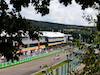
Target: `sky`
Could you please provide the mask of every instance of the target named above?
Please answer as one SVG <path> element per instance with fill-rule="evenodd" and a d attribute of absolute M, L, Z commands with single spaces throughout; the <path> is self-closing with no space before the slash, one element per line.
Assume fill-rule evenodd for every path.
<path fill-rule="evenodd" d="M 75 3 L 75 1 L 73 0 L 71 5 L 69 5 L 66 7 L 62 4 L 59 3 L 58 0 L 52 0 L 50 3 L 50 8 L 49 6 L 50 11 L 48 15 L 42 16 L 40 16 L 42 15 L 38 13 L 37 15 L 37 13 L 34 9 L 34 7 L 30 5 L 28 8 L 24 8 L 22 7 L 21 15 L 27 19 L 35 20 L 39 21 L 50 22 L 56 23 L 67 24 L 74 25 L 89 26 L 94 26 L 93 22 L 92 24 L 88 24 L 88 22 L 82 17 L 84 12 L 86 15 L 92 15 L 96 20 L 97 11 L 96 11 L 91 8 L 89 8 L 85 10 L 81 10 L 81 6 Z M 9 8 L 13 8 L 11 7 L 13 6 L 9 5 Z M 10 3 L 8 1 L 8 0 L 6 0 L 8 4 Z"/>

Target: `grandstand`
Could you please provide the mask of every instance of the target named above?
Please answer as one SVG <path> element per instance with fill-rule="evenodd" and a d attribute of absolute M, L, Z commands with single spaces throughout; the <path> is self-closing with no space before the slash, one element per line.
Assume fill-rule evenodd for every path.
<path fill-rule="evenodd" d="M 67 37 L 66 34 L 65 34 L 58 32 L 42 31 L 42 34 L 44 35 L 40 35 L 39 42 L 40 40 L 40 48 L 45 48 L 47 46 L 51 46 L 58 45 L 64 43 L 68 42 L 67 41 Z M 38 40 L 32 40 L 28 37 L 24 37 L 26 38 L 22 38 L 23 45 L 22 46 L 22 51 L 33 50 L 34 49 L 38 49 Z"/>
<path fill-rule="evenodd" d="M 43 31 L 41 31 L 42 33 L 39 38 L 39 40 L 31 40 L 27 34 L 25 35 L 21 35 L 22 43 L 23 43 L 22 46 L 20 46 L 21 51 L 25 51 L 38 49 L 38 44 L 40 41 L 40 48 L 47 48 L 45 47 L 50 46 L 61 45 L 63 43 L 67 43 L 69 39 L 70 37 L 71 39 L 71 35 L 70 34 L 66 34 L 59 32 Z M 13 41 L 13 46 L 16 47 L 16 50 L 20 49 L 19 48 L 18 42 L 17 41 Z M 0 35 L 5 36 L 6 34 L 8 39 L 9 37 L 10 36 L 6 33 L 4 32 Z M 13 35 L 13 37 L 17 36 L 15 35 L 17 34 Z M 19 31 L 22 32 L 24 31 Z"/>

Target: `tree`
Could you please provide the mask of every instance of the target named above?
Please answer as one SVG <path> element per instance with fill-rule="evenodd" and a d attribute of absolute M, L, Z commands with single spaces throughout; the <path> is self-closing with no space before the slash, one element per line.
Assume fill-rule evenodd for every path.
<path fill-rule="evenodd" d="M 98 31 L 95 31 L 92 27 L 91 29 L 89 28 L 90 33 L 89 38 L 90 38 L 90 42 L 88 43 L 94 43 L 95 40 L 94 40 L 96 36 L 97 32 Z"/>
<path fill-rule="evenodd" d="M 97 22 L 97 28 L 100 32 L 100 12 L 97 16 L 98 21 Z"/>
<path fill-rule="evenodd" d="M 99 13 L 95 16 L 97 16 L 97 19 L 93 18 L 93 16 L 91 15 L 85 15 L 85 13 L 83 14 L 83 18 L 85 18 L 89 24 L 92 23 L 94 23 L 94 27 L 96 27 L 100 32 L 100 2 L 98 3 L 94 3 L 91 8 L 97 11 Z"/>
<path fill-rule="evenodd" d="M 2 53 L 7 59 L 8 62 L 10 58 L 11 59 L 12 59 L 13 62 L 13 53 L 15 49 L 13 46 L 13 42 L 14 42 L 16 41 L 19 45 L 22 44 L 21 38 L 22 40 L 22 35 L 27 36 L 25 35 L 29 35 L 31 39 L 39 39 L 39 34 L 40 34 L 39 30 L 40 32 L 39 28 L 36 27 L 31 25 L 25 18 L 23 18 L 19 12 L 17 14 L 16 12 L 13 8 L 12 11 L 8 12 L 10 11 L 6 11 L 9 9 L 8 6 L 4 0 L 1 0 L 0 5 L 0 53 Z"/>
<path fill-rule="evenodd" d="M 90 75 L 99 75 L 100 74 L 99 69 L 100 71 L 100 62 L 99 64 L 100 60 L 99 56 L 100 58 L 100 52 L 99 54 L 95 54 L 94 48 L 91 46 L 89 49 L 85 50 L 85 54 L 82 55 L 83 60 L 82 61 L 81 63 L 85 64 L 85 66 L 83 74 Z"/>
<path fill-rule="evenodd" d="M 22 0 L 24 1 L 20 0 L 10 0 L 10 4 L 12 4 L 14 8 L 15 8 L 17 12 L 21 11 L 21 7 L 28 7 L 31 2 L 31 5 L 35 7 L 35 10 L 38 12 L 36 13 L 41 13 L 42 17 L 43 16 L 50 13 L 49 12 L 50 1 L 53 1 L 51 0 Z M 88 1 L 82 0 L 75 0 L 77 4 L 78 2 L 79 6 L 80 4 L 83 10 L 84 9 L 86 8 L 91 7 L 95 4 L 96 4 L 100 5 L 100 4 L 99 0 L 86 0 Z M 67 5 L 72 4 L 72 0 L 59 0 L 59 2 L 66 6 L 69 6 Z M 1 1 L 2 1 L 3 0 L 1 0 Z"/>
<path fill-rule="evenodd" d="M 99 31 L 94 39 L 95 44 L 96 43 L 100 43 L 100 33 Z"/>

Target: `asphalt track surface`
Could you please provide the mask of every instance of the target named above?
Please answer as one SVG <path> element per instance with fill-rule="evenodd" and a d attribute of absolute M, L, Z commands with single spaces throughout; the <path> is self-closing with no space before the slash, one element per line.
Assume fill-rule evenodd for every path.
<path fill-rule="evenodd" d="M 57 54 L 59 54 L 58 58 L 59 57 L 61 59 L 58 60 L 54 60 L 55 56 L 56 58 L 55 54 L 53 55 L 52 55 L 38 59 L 28 62 L 21 64 L 10 67 L 2 69 L 0 69 L 0 75 L 29 75 L 36 72 L 40 71 L 45 68 L 40 68 L 41 65 L 44 64 L 48 66 L 51 66 L 55 64 L 64 60 L 66 60 L 66 53 L 62 52 Z"/>

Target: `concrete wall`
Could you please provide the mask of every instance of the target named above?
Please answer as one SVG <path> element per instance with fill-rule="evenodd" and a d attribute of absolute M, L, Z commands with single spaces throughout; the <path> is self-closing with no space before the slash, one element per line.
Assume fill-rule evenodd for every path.
<path fill-rule="evenodd" d="M 24 44 L 29 44 L 38 43 L 38 40 L 33 40 L 27 38 L 23 38 L 22 41 Z M 61 37 L 63 38 L 48 38 L 48 43 L 49 42 L 53 42 L 60 41 L 64 40 L 64 43 L 66 43 L 66 37 Z M 41 41 L 39 42 L 45 43 L 43 42 L 47 42 L 45 39 L 45 37 L 43 37 L 39 39 Z"/>
<path fill-rule="evenodd" d="M 28 38 L 23 38 L 22 41 L 24 44 L 29 44 L 38 43 L 38 40 L 32 40 Z M 41 43 L 42 42 L 46 42 L 44 37 L 39 39 Z"/>
<path fill-rule="evenodd" d="M 60 38 L 49 38 L 48 40 L 49 42 L 60 41 L 64 40 L 64 37 Z"/>

